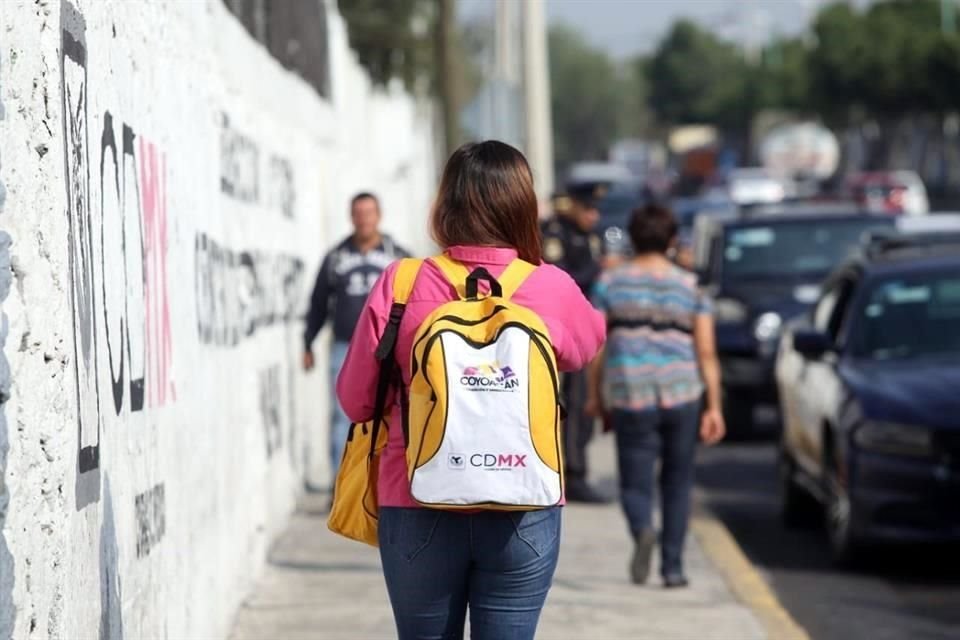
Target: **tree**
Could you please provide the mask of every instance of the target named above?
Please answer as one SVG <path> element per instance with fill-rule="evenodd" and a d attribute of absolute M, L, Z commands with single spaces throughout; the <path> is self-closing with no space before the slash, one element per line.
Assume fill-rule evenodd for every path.
<path fill-rule="evenodd" d="M 810 98 L 809 49 L 802 39 L 797 38 L 775 40 L 765 51 L 761 64 L 752 71 L 750 81 L 756 88 L 757 107 L 761 109 L 776 109 L 800 112 L 809 112 L 812 108 Z"/>
<path fill-rule="evenodd" d="M 932 90 L 933 103 L 938 112 L 943 113 L 960 109 L 960 36 L 943 34 L 936 38 L 931 44 L 926 70 Z"/>
<path fill-rule="evenodd" d="M 375 86 L 385 87 L 394 79 L 402 80 L 408 91 L 439 97 L 442 114 L 445 146 L 449 152 L 461 142 L 462 133 L 459 121 L 459 112 L 471 82 L 476 82 L 477 74 L 464 47 L 461 29 L 457 26 L 455 16 L 455 0 L 338 0 L 339 10 L 346 23 L 350 44 Z"/>
<path fill-rule="evenodd" d="M 746 131 L 754 108 L 749 99 L 747 81 L 748 66 L 741 52 L 734 46 L 723 41 L 689 21 L 681 20 L 675 24 L 653 54 L 647 67 L 649 90 L 649 105 L 663 124 L 710 123 L 738 131 Z"/>
<path fill-rule="evenodd" d="M 360 62 L 376 85 L 385 86 L 395 78 L 401 79 L 410 90 L 415 89 L 420 81 L 427 77 L 433 85 L 436 78 L 436 70 L 433 62 L 435 37 L 438 14 L 436 0 L 338 0 L 339 11 L 346 22 L 349 41 Z"/>
<path fill-rule="evenodd" d="M 862 21 L 854 8 L 846 4 L 834 4 L 826 7 L 816 17 L 813 28 L 816 45 L 810 56 L 809 63 L 812 101 L 818 112 L 833 124 L 843 124 L 850 120 L 855 109 L 863 107 L 868 84 L 864 67 L 867 53 L 871 46 Z"/>
<path fill-rule="evenodd" d="M 819 13 L 813 27 L 817 43 L 810 56 L 811 89 L 817 109 L 838 126 L 866 117 L 889 121 L 910 113 L 931 112 L 943 101 L 943 89 L 937 82 L 958 83 L 960 78 L 949 75 L 952 67 L 950 37 L 940 35 L 940 8 L 937 0 L 889 0 L 872 5 L 863 14 L 847 4 L 832 4 Z M 936 81 L 934 73 L 947 73 Z"/>
<path fill-rule="evenodd" d="M 873 114 L 885 118 L 895 118 L 907 113 L 931 110 L 934 102 L 933 89 L 930 85 L 926 67 L 932 44 L 940 30 L 939 5 L 933 0 L 894 0 L 872 6 L 863 17 L 863 27 L 869 37 L 864 68 L 866 76 L 863 80 L 867 107 Z"/>
<path fill-rule="evenodd" d="M 592 47 L 576 32 L 565 26 L 553 26 L 549 32 L 549 66 L 551 86 L 551 103 L 554 135 L 555 162 L 560 171 L 576 161 L 604 159 L 612 142 L 620 136 L 622 124 L 625 120 L 624 112 L 631 98 L 626 74 L 619 73 L 617 67 L 606 54 Z"/>
<path fill-rule="evenodd" d="M 621 109 L 618 128 L 621 136 L 632 138 L 641 138 L 649 136 L 654 128 L 653 115 L 648 105 L 649 93 L 647 66 L 649 62 L 648 58 L 644 56 L 638 56 L 622 65 L 618 70 L 620 75 L 622 88 L 621 93 Z"/>

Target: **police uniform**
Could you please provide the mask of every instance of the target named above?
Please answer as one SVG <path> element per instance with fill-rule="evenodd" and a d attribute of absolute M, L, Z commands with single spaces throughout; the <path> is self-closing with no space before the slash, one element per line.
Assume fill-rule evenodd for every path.
<path fill-rule="evenodd" d="M 555 206 L 555 214 L 542 225 L 543 257 L 546 262 L 556 265 L 573 278 L 585 296 L 589 297 L 594 282 L 600 273 L 603 244 L 599 235 L 593 230 L 585 231 L 578 226 L 572 216 L 563 210 L 563 206 Z M 586 449 L 594 430 L 594 419 L 584 413 L 587 391 L 586 370 L 564 374 L 562 384 L 562 391 L 567 414 L 564 431 L 565 453 L 566 495 L 570 501 L 599 502 L 604 500 L 586 483 L 587 469 Z M 596 191 L 592 186 L 587 189 L 570 190 L 570 196 L 584 206 L 593 207 Z"/>
<path fill-rule="evenodd" d="M 601 271 L 600 262 L 603 246 L 600 236 L 593 231 L 583 232 L 571 218 L 565 215 L 555 215 L 544 223 L 542 228 L 543 240 L 543 257 L 546 262 L 556 265 L 571 276 L 586 296 L 590 295 L 592 285 Z"/>

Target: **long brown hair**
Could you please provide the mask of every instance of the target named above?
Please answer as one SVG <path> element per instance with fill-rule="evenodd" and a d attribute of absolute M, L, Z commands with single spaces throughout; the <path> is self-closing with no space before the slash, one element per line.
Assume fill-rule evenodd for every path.
<path fill-rule="evenodd" d="M 440 246 L 473 245 L 516 248 L 520 258 L 534 264 L 541 263 L 541 245 L 538 218 L 538 205 L 533 186 L 532 172 L 523 154 L 509 144 L 491 140 L 482 142 L 465 144 L 453 153 L 445 166 L 431 220 L 433 238 Z"/>

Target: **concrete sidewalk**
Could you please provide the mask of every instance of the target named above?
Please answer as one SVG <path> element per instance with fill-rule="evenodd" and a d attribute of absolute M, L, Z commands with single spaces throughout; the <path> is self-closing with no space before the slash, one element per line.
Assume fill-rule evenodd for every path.
<path fill-rule="evenodd" d="M 564 511 L 561 560 L 542 618 L 537 637 L 547 640 L 584 639 L 690 639 L 745 640 L 784 636 L 764 618 L 779 606 L 735 549 L 724 528 L 701 514 L 688 541 L 687 570 L 692 583 L 690 589 L 666 590 L 660 587 L 655 567 L 650 586 L 638 587 L 629 583 L 626 565 L 632 546 L 618 506 L 567 506 Z M 357 639 L 393 638 L 395 634 L 376 549 L 336 537 L 326 529 L 325 495 L 307 495 L 286 532 L 278 539 L 259 585 L 237 614 L 232 640 Z M 612 438 L 601 438 L 591 453 L 596 469 L 613 469 Z M 750 574 L 745 588 L 737 588 L 738 574 Z M 738 557 L 741 564 L 724 567 L 725 556 Z M 751 599 L 760 602 L 760 609 L 743 604 Z"/>

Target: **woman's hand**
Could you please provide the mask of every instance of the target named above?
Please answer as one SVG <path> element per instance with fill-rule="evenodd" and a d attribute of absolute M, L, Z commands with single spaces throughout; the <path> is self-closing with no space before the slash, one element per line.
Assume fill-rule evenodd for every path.
<path fill-rule="evenodd" d="M 703 414 L 701 418 L 700 431 L 700 436 L 703 442 L 708 445 L 713 445 L 722 440 L 726 432 L 725 422 L 721 411 L 717 409 L 708 409 Z"/>

